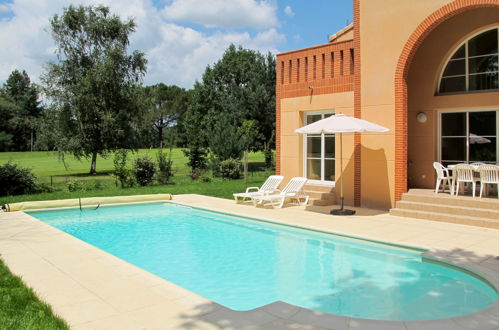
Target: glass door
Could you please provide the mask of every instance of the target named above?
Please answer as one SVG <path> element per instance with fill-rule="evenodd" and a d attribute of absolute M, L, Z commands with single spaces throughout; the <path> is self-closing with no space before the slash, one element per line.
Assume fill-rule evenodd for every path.
<path fill-rule="evenodd" d="M 305 175 L 311 182 L 322 183 L 333 182 L 335 179 L 335 134 L 308 134 L 304 136 L 305 141 L 304 146 L 304 156 L 305 162 L 304 167 L 305 171 Z M 321 112 L 305 113 L 305 124 L 307 125 L 330 116 L 334 114 L 334 112 L 329 111 L 325 112 Z"/>
<path fill-rule="evenodd" d="M 440 137 L 440 159 L 444 166 L 451 164 L 480 162 L 494 164 L 498 162 L 497 156 L 498 152 L 497 138 L 499 127 L 498 123 L 499 119 L 498 111 L 475 111 L 447 112 L 441 113 Z"/>

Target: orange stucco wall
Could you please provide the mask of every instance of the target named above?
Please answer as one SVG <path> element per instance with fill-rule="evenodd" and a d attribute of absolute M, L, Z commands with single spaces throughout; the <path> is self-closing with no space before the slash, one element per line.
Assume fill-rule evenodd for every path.
<path fill-rule="evenodd" d="M 443 23 L 432 32 L 421 46 L 414 58 L 408 76 L 408 115 L 409 135 L 408 139 L 409 145 L 409 187 L 432 188 L 435 182 L 435 174 L 431 163 L 438 160 L 438 117 L 440 111 L 453 110 L 499 109 L 499 92 L 489 92 L 469 93 L 454 95 L 436 95 L 438 84 L 439 76 L 448 58 L 456 48 L 460 44 L 471 35 L 488 27 L 497 27 L 499 23 L 499 7 L 495 9 L 487 8 L 472 10 L 454 17 Z M 426 123 L 419 123 L 416 118 L 419 112 L 424 112 L 428 119 Z"/>
<path fill-rule="evenodd" d="M 302 175 L 303 171 L 303 149 L 301 137 L 293 136 L 291 132 L 303 123 L 303 111 L 311 111 L 343 108 L 345 112 L 390 128 L 390 133 L 360 135 L 360 161 L 352 162 L 353 148 L 345 149 L 347 204 L 357 195 L 363 207 L 387 209 L 395 205 L 396 200 L 407 187 L 407 179 L 412 186 L 431 187 L 434 181 L 433 170 L 431 166 L 437 155 L 437 112 L 443 109 L 460 108 L 493 108 L 498 106 L 499 92 L 439 96 L 435 95 L 438 76 L 447 57 L 456 45 L 472 33 L 491 24 L 499 24 L 499 1 L 495 0 L 354 0 L 355 39 L 352 43 L 355 51 L 355 74 L 342 82 L 344 86 L 354 86 L 349 90 L 339 90 L 336 85 L 323 86 L 320 95 L 310 95 L 305 86 L 297 86 L 291 94 L 279 85 L 280 59 L 278 55 L 277 127 L 278 135 L 278 169 L 286 176 Z M 416 121 L 416 114 L 422 111 L 428 115 L 428 120 L 424 125 Z M 344 140 L 344 146 L 354 146 L 353 136 Z M 287 83 L 286 77 L 282 77 L 283 86 Z M 354 182 L 353 177 L 360 178 L 359 182 Z M 489 7 L 480 9 L 482 5 Z M 301 56 L 295 52 L 293 56 Z"/>
<path fill-rule="evenodd" d="M 288 181 L 291 177 L 304 175 L 303 160 L 303 136 L 293 132 L 295 129 L 304 125 L 304 113 L 314 111 L 333 111 L 353 116 L 353 92 L 343 92 L 341 93 L 335 93 L 319 95 L 313 95 L 291 98 L 286 98 L 281 100 L 281 172 Z M 350 205 L 353 203 L 353 165 L 351 160 L 353 152 L 353 135 L 344 135 L 343 140 L 343 177 L 347 179 L 344 183 L 345 202 Z M 339 153 L 336 152 L 336 163 L 335 173 L 340 173 L 340 168 Z M 336 139 L 336 150 L 340 149 L 339 139 Z M 344 178 L 338 175 L 336 177 L 337 183 Z"/>
<path fill-rule="evenodd" d="M 429 15 L 451 1 L 439 0 L 366 0 L 360 2 L 360 28 L 361 76 L 361 114 L 362 118 L 390 128 L 390 132 L 373 136 L 363 135 L 361 139 L 362 146 L 361 163 L 362 180 L 361 185 L 361 206 L 386 209 L 393 206 L 395 202 L 394 186 L 395 182 L 395 95 L 394 76 L 400 55 L 408 39 L 420 23 Z"/>

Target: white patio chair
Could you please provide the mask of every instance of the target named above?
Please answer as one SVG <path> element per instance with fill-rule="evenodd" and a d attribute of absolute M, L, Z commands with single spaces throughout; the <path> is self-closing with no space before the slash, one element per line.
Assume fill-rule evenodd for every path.
<path fill-rule="evenodd" d="M 474 176 L 474 170 L 473 166 L 466 164 L 459 164 L 454 167 L 453 171 L 455 171 L 455 176 L 454 174 L 456 186 L 455 193 L 457 197 L 462 184 L 471 183 L 472 187 L 472 196 L 475 197 L 476 183 L 481 179 Z"/>
<path fill-rule="evenodd" d="M 478 171 L 480 174 L 480 197 L 481 199 L 482 195 L 485 185 L 489 185 L 494 184 L 498 186 L 497 189 L 498 197 L 499 199 L 499 167 L 494 165 L 482 165 L 478 167 Z"/>
<path fill-rule="evenodd" d="M 244 193 L 234 193 L 233 195 L 236 202 L 243 201 L 247 199 L 251 199 L 252 197 L 257 196 L 267 195 L 278 191 L 278 188 L 285 176 L 275 175 L 270 175 L 267 179 L 262 185 L 261 187 L 248 187 Z"/>
<path fill-rule="evenodd" d="M 438 193 L 441 183 L 442 185 L 442 190 L 445 191 L 445 185 L 447 184 L 449 188 L 450 193 L 452 194 L 454 185 L 453 181 L 453 177 L 449 174 L 449 170 L 442 165 L 442 164 L 438 162 L 434 162 L 433 165 L 437 174 L 436 183 L 435 193 Z"/>
<path fill-rule="evenodd" d="M 303 177 L 293 177 L 288 183 L 279 193 L 272 194 L 268 195 L 258 196 L 252 197 L 253 204 L 256 206 L 259 204 L 266 205 L 264 204 L 269 204 L 273 206 L 273 208 L 282 208 L 286 200 L 286 199 L 295 200 L 300 204 L 300 200 L 304 199 L 305 206 L 308 202 L 309 196 L 305 195 L 303 188 L 306 183 L 308 179 Z"/>

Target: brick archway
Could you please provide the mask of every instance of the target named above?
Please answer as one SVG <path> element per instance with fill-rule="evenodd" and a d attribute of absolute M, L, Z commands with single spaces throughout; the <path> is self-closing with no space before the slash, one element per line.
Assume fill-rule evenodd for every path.
<path fill-rule="evenodd" d="M 454 16 L 469 10 L 488 7 L 499 7 L 499 0 L 455 0 L 436 11 L 426 18 L 413 32 L 404 47 L 399 58 L 395 74 L 395 201 L 400 200 L 403 193 L 407 191 L 408 163 L 408 97 L 406 80 L 412 60 L 417 51 L 428 35 L 439 25 L 443 22 Z"/>

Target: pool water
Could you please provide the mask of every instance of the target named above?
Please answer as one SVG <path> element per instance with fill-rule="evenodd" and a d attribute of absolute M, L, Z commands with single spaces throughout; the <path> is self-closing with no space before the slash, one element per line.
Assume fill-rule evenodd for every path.
<path fill-rule="evenodd" d="M 278 300 L 313 310 L 353 317 L 383 320 L 425 320 L 447 318 L 472 313 L 490 306 L 497 298 L 497 292 L 482 280 L 467 273 L 438 264 L 423 261 L 418 251 L 271 224 L 182 206 L 172 203 L 147 203 L 79 210 L 74 209 L 26 212 L 42 221 L 165 279 L 234 310 L 250 310 Z"/>

